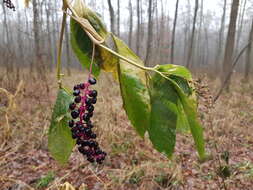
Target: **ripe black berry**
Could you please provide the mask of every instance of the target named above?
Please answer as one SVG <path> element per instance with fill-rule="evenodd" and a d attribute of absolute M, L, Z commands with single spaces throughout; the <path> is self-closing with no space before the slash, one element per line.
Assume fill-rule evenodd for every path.
<path fill-rule="evenodd" d="M 92 132 L 90 128 L 84 128 L 85 130 L 84 131 L 86 135 L 90 135 Z"/>
<path fill-rule="evenodd" d="M 68 123 L 69 127 L 73 127 L 75 123 L 74 120 L 70 120 Z"/>
<path fill-rule="evenodd" d="M 88 82 L 92 85 L 96 84 L 96 79 L 94 78 L 89 78 Z"/>
<path fill-rule="evenodd" d="M 71 110 L 74 110 L 76 106 L 76 104 L 75 103 L 71 103 L 69 106 L 70 111 Z"/>
<path fill-rule="evenodd" d="M 92 163 L 94 162 L 94 158 L 90 157 L 88 157 L 87 160 L 88 161 Z"/>
<path fill-rule="evenodd" d="M 75 110 L 71 112 L 71 115 L 73 119 L 76 119 L 79 115 L 79 111 Z"/>
<path fill-rule="evenodd" d="M 97 97 L 97 91 L 96 90 L 92 90 L 89 94 L 90 97 Z"/>
<path fill-rule="evenodd" d="M 75 85 L 73 89 L 74 91 L 79 89 L 81 87 L 79 85 Z"/>
<path fill-rule="evenodd" d="M 77 90 L 74 90 L 73 94 L 74 96 L 78 96 L 80 94 L 80 90 L 76 89 Z"/>
<path fill-rule="evenodd" d="M 82 98 L 80 97 L 82 96 L 77 96 L 74 101 L 77 103 L 80 103 Z"/>
<path fill-rule="evenodd" d="M 90 136 L 90 138 L 94 139 L 98 136 L 94 133 L 92 133 Z"/>
<path fill-rule="evenodd" d="M 77 136 L 74 132 L 72 135 L 73 140 L 74 139 L 78 138 L 77 137 Z"/>
<path fill-rule="evenodd" d="M 85 113 L 83 116 L 83 120 L 85 121 L 89 121 L 90 117 L 88 114 L 89 113 Z"/>
<path fill-rule="evenodd" d="M 88 98 L 85 100 L 85 104 L 88 106 L 92 104 L 92 99 Z"/>
<path fill-rule="evenodd" d="M 79 85 L 80 87 L 80 89 L 85 89 L 85 84 L 83 83 Z"/>
<path fill-rule="evenodd" d="M 90 119 L 93 115 L 93 112 L 89 112 L 87 113 L 89 117 Z"/>
<path fill-rule="evenodd" d="M 87 108 L 88 112 L 93 112 L 94 111 L 94 107 L 95 106 L 91 105 Z"/>
<path fill-rule="evenodd" d="M 91 99 L 91 103 L 94 104 L 96 104 L 97 100 L 98 99 L 94 97 L 94 98 Z"/>
<path fill-rule="evenodd" d="M 94 147 L 94 148 L 98 147 L 98 143 L 92 140 L 91 142 L 90 140 L 90 147 Z"/>

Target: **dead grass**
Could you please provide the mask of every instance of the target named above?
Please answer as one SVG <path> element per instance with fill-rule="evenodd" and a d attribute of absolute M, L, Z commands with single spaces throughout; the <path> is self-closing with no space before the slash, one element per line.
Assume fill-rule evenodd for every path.
<path fill-rule="evenodd" d="M 45 83 L 24 76 L 24 86 L 15 99 L 16 107 L 9 115 L 9 120 L 11 132 L 10 139 L 4 143 L 4 130 L 6 126 L 5 118 L 0 115 L 0 140 L 2 141 L 0 151 L 0 185 L 2 189 L 36 189 L 36 185 L 39 179 L 51 172 L 55 174 L 54 180 L 42 189 L 55 189 L 61 184 L 68 182 L 78 189 L 83 184 L 87 185 L 88 189 L 128 190 L 132 189 L 145 190 L 176 189 L 219 189 L 221 181 L 217 174 L 219 164 L 215 158 L 202 164 L 198 162 L 191 135 L 178 135 L 175 154 L 172 160 L 168 160 L 162 155 L 154 150 L 148 138 L 142 139 L 138 137 L 128 120 L 123 109 L 118 84 L 106 75 L 102 75 L 97 86 L 99 94 L 95 112 L 94 122 L 101 146 L 108 152 L 108 157 L 103 166 L 89 165 L 75 149 L 67 166 L 60 166 L 51 158 L 47 150 L 47 132 L 50 121 L 52 107 L 56 96 L 57 86 L 54 75 L 48 76 L 49 92 L 45 90 Z M 227 189 L 252 189 L 253 183 L 253 103 L 252 84 L 244 84 L 239 80 L 233 82 L 232 92 L 224 94 L 211 110 L 210 96 L 218 86 L 218 81 L 210 81 L 205 77 L 201 77 L 203 86 L 204 97 L 200 98 L 200 117 L 204 125 L 207 145 L 207 150 L 215 157 L 226 151 L 230 151 L 230 168 L 233 174 L 226 181 Z M 70 87 L 79 82 L 85 80 L 86 76 L 76 71 L 72 77 L 65 77 L 64 84 Z M 14 94 L 16 82 L 11 83 L 2 78 L 0 85 Z M 7 100 L 1 93 L 0 104 L 1 108 L 8 105 Z M 216 143 L 218 147 L 218 154 L 214 147 Z M 209 84 L 209 88 L 204 85 Z M 210 87 L 211 92 L 207 91 Z"/>

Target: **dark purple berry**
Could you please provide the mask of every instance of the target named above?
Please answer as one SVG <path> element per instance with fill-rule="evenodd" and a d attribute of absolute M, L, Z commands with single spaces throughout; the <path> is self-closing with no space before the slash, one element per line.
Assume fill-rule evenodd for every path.
<path fill-rule="evenodd" d="M 96 155 L 99 155 L 103 153 L 100 149 L 97 149 L 95 152 Z"/>
<path fill-rule="evenodd" d="M 94 111 L 94 107 L 95 106 L 91 105 L 87 108 L 88 112 L 93 112 Z"/>
<path fill-rule="evenodd" d="M 90 128 L 84 128 L 85 130 L 84 131 L 86 135 L 90 135 L 92 132 Z"/>
<path fill-rule="evenodd" d="M 94 148 L 98 147 L 98 143 L 95 141 L 91 140 L 90 143 L 90 147 L 94 147 Z"/>
<path fill-rule="evenodd" d="M 77 96 L 74 101 L 77 103 L 80 103 L 81 101 L 81 96 Z"/>
<path fill-rule="evenodd" d="M 98 99 L 94 97 L 94 98 L 91 99 L 91 103 L 94 104 L 96 104 L 97 100 Z"/>
<path fill-rule="evenodd" d="M 78 86 L 80 86 L 80 89 L 85 89 L 85 85 L 86 84 L 82 83 Z"/>
<path fill-rule="evenodd" d="M 74 119 L 78 118 L 79 114 L 79 111 L 75 110 L 71 112 L 71 115 L 73 119 Z"/>
<path fill-rule="evenodd" d="M 80 90 L 76 89 L 78 90 L 74 90 L 73 94 L 74 96 L 78 96 L 80 94 Z"/>
<path fill-rule="evenodd" d="M 90 117 L 86 112 L 83 116 L 83 120 L 85 121 L 89 121 Z"/>
<path fill-rule="evenodd" d="M 70 111 L 71 110 L 74 110 L 76 106 L 76 104 L 75 103 L 71 103 L 69 106 Z"/>
<path fill-rule="evenodd" d="M 90 136 L 90 138 L 94 139 L 98 136 L 94 133 L 92 133 Z"/>
<path fill-rule="evenodd" d="M 92 97 L 97 97 L 97 91 L 96 90 L 92 90 L 91 92 L 90 90 L 89 96 Z"/>
<path fill-rule="evenodd" d="M 76 144 L 81 145 L 83 142 L 83 140 L 79 139 L 77 139 Z"/>
<path fill-rule="evenodd" d="M 88 157 L 87 160 L 88 161 L 92 163 L 94 162 L 94 158 L 90 157 Z"/>
<path fill-rule="evenodd" d="M 68 123 L 69 127 L 71 127 L 71 129 L 74 125 L 75 124 L 74 120 L 70 120 Z"/>
<path fill-rule="evenodd" d="M 80 89 L 80 86 L 79 85 L 75 85 L 73 89 L 74 91 Z"/>
<path fill-rule="evenodd" d="M 88 112 L 88 116 L 91 118 L 93 116 L 93 112 Z"/>
<path fill-rule="evenodd" d="M 92 99 L 88 98 L 85 100 L 85 104 L 88 106 L 92 104 Z"/>
<path fill-rule="evenodd" d="M 89 78 L 88 82 L 92 85 L 96 84 L 96 79 L 94 78 Z"/>
<path fill-rule="evenodd" d="M 77 136 L 74 132 L 72 135 L 73 140 L 74 139 L 78 138 L 77 137 Z"/>
<path fill-rule="evenodd" d="M 85 153 L 85 151 L 81 145 L 80 147 L 78 147 L 79 152 L 81 153 Z"/>
<path fill-rule="evenodd" d="M 82 146 L 90 146 L 90 142 L 88 141 L 83 141 L 82 144 Z"/>

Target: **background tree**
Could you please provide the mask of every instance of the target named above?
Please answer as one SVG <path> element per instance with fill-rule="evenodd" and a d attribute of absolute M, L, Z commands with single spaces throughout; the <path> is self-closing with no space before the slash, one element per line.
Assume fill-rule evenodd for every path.
<path fill-rule="evenodd" d="M 188 50 L 187 60 L 186 67 L 189 68 L 191 67 L 192 61 L 192 56 L 194 53 L 195 44 L 194 46 L 195 35 L 196 23 L 198 10 L 199 6 L 199 1 L 197 0 L 195 0 L 195 4 L 194 15 L 193 21 L 191 34 L 189 47 Z"/>
<path fill-rule="evenodd" d="M 173 24 L 172 38 L 171 45 L 171 58 L 170 63 L 173 64 L 174 62 L 174 51 L 175 47 L 174 49 L 175 44 L 175 40 L 176 28 L 177 22 L 178 10 L 179 0 L 176 1 L 175 14 Z"/>
<path fill-rule="evenodd" d="M 231 8 L 230 19 L 229 27 L 227 36 L 225 52 L 223 64 L 223 71 L 222 80 L 223 82 L 231 69 L 232 62 L 234 50 L 235 40 L 236 28 L 237 16 L 238 14 L 239 0 L 233 0 Z M 227 89 L 229 89 L 229 83 L 227 86 Z"/>
<path fill-rule="evenodd" d="M 111 32 L 116 34 L 115 25 L 115 17 L 114 10 L 112 5 L 111 0 L 107 0 L 109 9 L 110 16 L 110 20 Z"/>
<path fill-rule="evenodd" d="M 153 5 L 153 0 L 149 0 L 148 9 L 148 26 L 147 43 L 146 54 L 145 61 L 145 65 L 150 65 L 151 52 L 153 36 L 153 10 L 154 12 Z"/>
<path fill-rule="evenodd" d="M 246 82 L 249 82 L 249 78 L 251 69 L 252 61 L 252 51 L 253 35 L 253 19 L 252 17 L 251 29 L 249 35 L 249 45 L 247 50 L 246 59 L 245 68 L 245 72 L 244 77 Z"/>

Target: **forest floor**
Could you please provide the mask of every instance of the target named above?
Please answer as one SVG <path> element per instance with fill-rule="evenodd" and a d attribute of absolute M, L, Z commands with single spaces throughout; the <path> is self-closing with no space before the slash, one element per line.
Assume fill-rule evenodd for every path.
<path fill-rule="evenodd" d="M 103 75 L 96 86 L 99 94 L 95 110 L 94 119 L 98 140 L 102 147 L 108 154 L 107 158 L 103 165 L 89 164 L 75 149 L 67 165 L 63 166 L 59 165 L 50 155 L 47 148 L 47 133 L 50 122 L 52 108 L 56 97 L 57 85 L 53 75 L 47 76 L 48 90 L 45 86 L 45 83 L 26 74 L 23 81 L 13 83 L 2 76 L 0 80 L 0 88 L 4 88 L 14 95 L 18 85 L 19 89 L 7 114 L 10 123 L 7 125 L 4 111 L 8 103 L 4 93 L 0 92 L 0 190 L 46 189 L 59 189 L 60 185 L 69 182 L 75 189 L 104 190 L 153 190 L 172 189 L 183 190 L 215 190 L 224 188 L 228 190 L 253 190 L 253 82 L 245 84 L 238 78 L 232 82 L 230 93 L 223 93 L 219 100 L 212 107 L 210 100 L 219 86 L 217 80 L 211 80 L 206 77 L 200 76 L 203 95 L 200 99 L 199 110 L 199 115 L 204 127 L 207 150 L 214 158 L 199 164 L 192 138 L 190 134 L 178 134 L 175 154 L 171 160 L 154 150 L 147 137 L 143 139 L 139 137 L 131 126 L 123 109 L 118 84 L 110 77 Z M 72 77 L 65 77 L 64 83 L 70 87 L 83 80 L 87 77 L 75 71 Z M 226 178 L 221 177 L 220 166 L 225 166 L 226 162 L 222 158 L 229 152 L 229 163 L 227 167 L 230 171 L 230 176 Z"/>

